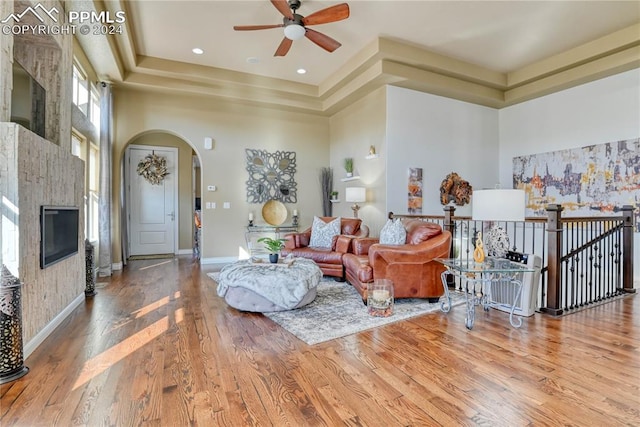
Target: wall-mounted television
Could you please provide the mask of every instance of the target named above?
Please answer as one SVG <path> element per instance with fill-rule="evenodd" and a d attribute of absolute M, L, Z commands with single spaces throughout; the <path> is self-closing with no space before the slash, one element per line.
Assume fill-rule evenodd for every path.
<path fill-rule="evenodd" d="M 41 206 L 40 219 L 41 254 L 40 261 L 40 267 L 43 269 L 53 264 L 78 253 L 79 219 L 79 209 L 75 207 L 45 206 Z"/>

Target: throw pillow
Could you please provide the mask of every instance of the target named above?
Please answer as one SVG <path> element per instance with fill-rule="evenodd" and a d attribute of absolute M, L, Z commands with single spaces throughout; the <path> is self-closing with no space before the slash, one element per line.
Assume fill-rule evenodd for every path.
<path fill-rule="evenodd" d="M 391 245 L 400 245 L 405 244 L 406 238 L 406 231 L 400 219 L 393 220 L 389 219 L 383 227 L 381 231 L 379 240 L 380 244 Z"/>
<path fill-rule="evenodd" d="M 312 225 L 309 247 L 324 248 L 331 249 L 334 238 L 340 234 L 341 222 L 341 218 L 338 217 L 326 224 L 320 217 L 315 216 Z"/>

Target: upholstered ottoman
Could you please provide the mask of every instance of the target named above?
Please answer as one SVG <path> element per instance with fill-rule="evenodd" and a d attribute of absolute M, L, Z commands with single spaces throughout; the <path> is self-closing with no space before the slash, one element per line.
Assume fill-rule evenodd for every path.
<path fill-rule="evenodd" d="M 299 258 L 295 258 L 290 262 L 283 262 L 276 264 L 265 262 L 253 262 L 249 260 L 242 260 L 226 266 L 222 268 L 218 282 L 217 292 L 230 306 L 242 311 L 261 312 L 269 312 L 295 309 L 308 304 L 316 298 L 316 289 L 322 277 L 322 271 L 313 261 Z"/>

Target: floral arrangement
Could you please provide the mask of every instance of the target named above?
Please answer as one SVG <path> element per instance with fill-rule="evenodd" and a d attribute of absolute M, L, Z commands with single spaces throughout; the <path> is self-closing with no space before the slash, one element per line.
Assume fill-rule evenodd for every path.
<path fill-rule="evenodd" d="M 167 170 L 167 162 L 165 157 L 161 157 L 153 153 L 147 155 L 144 159 L 139 162 L 137 168 L 137 173 L 153 185 L 159 185 L 169 173 Z"/>

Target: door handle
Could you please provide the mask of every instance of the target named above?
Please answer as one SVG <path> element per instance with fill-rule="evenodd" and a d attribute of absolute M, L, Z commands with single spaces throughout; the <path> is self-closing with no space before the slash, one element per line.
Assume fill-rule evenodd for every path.
<path fill-rule="evenodd" d="M 175 215 L 174 212 L 170 212 L 172 213 L 167 214 L 167 216 L 170 216 L 172 221 L 176 220 L 175 219 Z"/>

